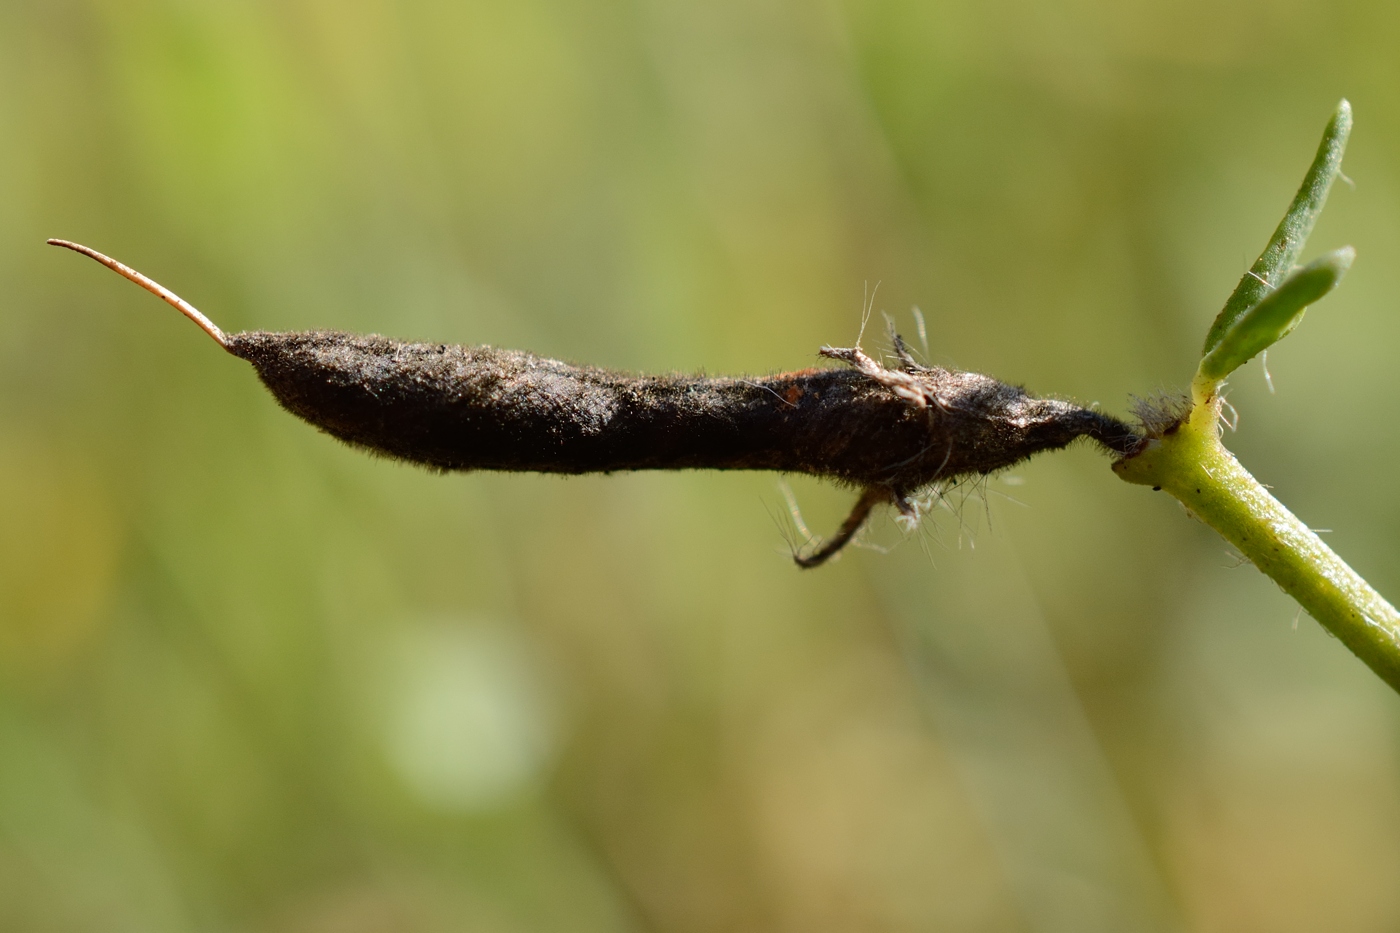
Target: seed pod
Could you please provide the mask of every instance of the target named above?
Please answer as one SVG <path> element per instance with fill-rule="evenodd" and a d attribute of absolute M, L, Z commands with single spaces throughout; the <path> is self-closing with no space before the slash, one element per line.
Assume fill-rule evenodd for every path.
<path fill-rule="evenodd" d="M 814 553 L 796 557 L 801 566 L 816 566 L 850 540 L 875 505 L 887 501 L 908 512 L 907 494 L 936 481 L 1004 469 L 1040 451 L 1061 448 L 1080 436 L 1090 436 L 1110 450 L 1125 454 L 1140 441 L 1126 425 L 1109 416 L 1059 400 L 1039 399 L 987 376 L 918 365 L 896 336 L 899 368 L 886 369 L 858 349 L 823 348 L 822 355 L 849 364 L 846 369 L 811 369 L 752 379 L 627 374 L 563 363 L 520 351 L 405 342 L 329 331 L 225 334 L 187 303 L 154 282 L 98 252 L 64 241 L 49 241 L 90 256 L 154 292 L 181 310 L 232 354 L 250 362 L 279 403 L 293 414 L 351 445 L 439 470 L 500 470 L 574 474 L 649 469 L 756 469 L 808 474 L 858 486 L 864 492 L 842 530 Z"/>

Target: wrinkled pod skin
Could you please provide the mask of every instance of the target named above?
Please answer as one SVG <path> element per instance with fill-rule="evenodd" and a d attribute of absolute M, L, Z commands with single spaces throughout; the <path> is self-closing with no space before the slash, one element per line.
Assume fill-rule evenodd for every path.
<path fill-rule="evenodd" d="M 859 368 L 806 370 L 750 379 L 633 375 L 567 364 L 521 351 L 406 342 L 328 331 L 287 333 L 250 332 L 228 336 L 227 350 L 251 363 L 269 390 L 289 412 L 356 447 L 441 470 L 500 470 L 574 474 L 649 469 L 754 469 L 803 473 L 885 491 L 890 502 L 938 479 L 993 472 L 1086 435 L 1121 454 L 1139 442 L 1131 430 L 1116 419 L 1071 403 L 1037 398 L 987 376 L 916 365 L 911 360 L 899 370 L 884 370 L 857 350 L 823 352 Z"/>

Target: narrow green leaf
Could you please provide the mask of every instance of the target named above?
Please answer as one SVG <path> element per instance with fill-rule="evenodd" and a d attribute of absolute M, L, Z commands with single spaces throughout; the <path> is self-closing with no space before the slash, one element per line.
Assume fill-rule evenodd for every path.
<path fill-rule="evenodd" d="M 1212 349 L 1202 358 L 1196 380 L 1217 384 L 1237 368 L 1279 340 L 1294 328 L 1308 307 L 1335 288 L 1354 260 L 1355 250 L 1348 246 L 1328 254 L 1293 273 L 1280 286 L 1234 320 Z"/>
<path fill-rule="evenodd" d="M 1212 352 L 1238 318 L 1265 298 L 1291 270 L 1302 250 L 1324 205 L 1331 186 L 1340 169 L 1342 158 L 1352 125 L 1352 112 L 1349 102 L 1343 98 L 1325 130 L 1315 159 L 1293 201 L 1262 254 L 1241 280 L 1211 327 L 1202 350 L 1203 357 Z"/>

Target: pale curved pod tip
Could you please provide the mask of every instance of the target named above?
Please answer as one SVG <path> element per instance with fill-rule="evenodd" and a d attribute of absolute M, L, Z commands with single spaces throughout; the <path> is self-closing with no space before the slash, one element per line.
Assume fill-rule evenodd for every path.
<path fill-rule="evenodd" d="M 224 348 L 228 350 L 228 339 L 222 330 L 193 306 L 173 292 L 141 273 L 112 258 L 89 247 L 66 240 L 51 238 L 46 241 L 48 245 L 63 247 L 87 256 L 158 296 L 181 312 Z"/>

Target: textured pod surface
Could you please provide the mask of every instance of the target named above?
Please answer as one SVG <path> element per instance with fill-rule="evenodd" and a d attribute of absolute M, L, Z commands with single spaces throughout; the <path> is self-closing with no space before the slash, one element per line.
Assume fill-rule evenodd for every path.
<path fill-rule="evenodd" d="M 228 350 L 251 364 L 284 408 L 341 440 L 386 455 L 443 470 L 489 470 L 573 473 L 652 469 L 756 469 L 806 473 L 902 494 L 943 477 L 1000 470 L 1042 450 L 1059 448 L 1086 434 L 1115 449 L 1136 442 L 1128 428 L 1108 416 L 1061 401 L 1036 399 L 1019 389 L 982 375 L 925 367 L 894 370 L 812 369 L 751 379 L 632 375 L 572 365 L 520 351 L 394 341 L 383 337 L 317 331 L 290 333 L 249 332 L 228 337 Z M 899 390 L 877 377 L 888 372 Z"/>

